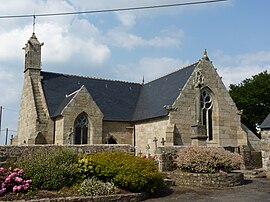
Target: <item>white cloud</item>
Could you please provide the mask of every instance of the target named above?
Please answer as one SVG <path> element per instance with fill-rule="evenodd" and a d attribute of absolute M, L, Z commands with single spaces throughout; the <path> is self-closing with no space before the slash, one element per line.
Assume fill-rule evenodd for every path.
<path fill-rule="evenodd" d="M 141 82 L 144 76 L 146 82 L 148 82 L 155 79 L 165 75 L 185 66 L 190 62 L 186 61 L 183 61 L 179 59 L 170 58 L 166 57 L 154 58 L 146 58 L 146 57 L 141 59 L 138 63 L 121 64 L 116 68 L 115 68 L 113 73 L 116 77 L 117 78 L 121 80 L 125 80 Z"/>
<path fill-rule="evenodd" d="M 179 47 L 182 41 L 184 35 L 183 31 L 175 27 L 166 29 L 167 30 L 161 30 L 161 32 L 156 34 L 156 35 L 158 35 L 153 38 L 147 39 L 130 33 L 121 27 L 116 27 L 108 32 L 107 35 L 107 40 L 113 45 L 119 47 L 130 49 L 137 47 L 151 46 L 156 47 L 161 47 L 165 48 L 170 47 Z"/>
<path fill-rule="evenodd" d="M 261 51 L 254 53 L 246 53 L 233 56 L 224 54 L 220 51 L 217 51 L 213 56 L 214 63 L 218 64 L 217 65 L 219 74 L 223 77 L 223 81 L 227 87 L 231 84 L 237 84 L 247 78 L 251 78 L 252 76 L 257 74 L 266 70 L 270 73 L 270 52 L 262 51 Z"/>
<path fill-rule="evenodd" d="M 132 13 L 128 12 L 118 13 L 117 11 L 116 15 L 117 19 L 122 23 L 122 25 L 130 27 L 136 24 L 136 15 Z"/>

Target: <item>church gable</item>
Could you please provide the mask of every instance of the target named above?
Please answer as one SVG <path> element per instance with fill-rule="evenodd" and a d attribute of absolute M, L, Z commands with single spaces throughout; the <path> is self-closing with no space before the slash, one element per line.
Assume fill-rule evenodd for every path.
<path fill-rule="evenodd" d="M 62 144 L 73 143 L 79 144 L 102 143 L 102 125 L 103 115 L 99 108 L 84 85 L 80 89 L 67 96 L 67 98 L 62 104 L 62 110 L 58 109 L 60 113 L 55 119 L 56 124 L 55 128 L 56 133 L 55 135 L 56 143 Z M 78 136 L 77 126 L 76 122 L 78 122 L 78 120 L 82 120 L 82 116 L 87 123 L 87 127 L 85 128 L 84 135 L 80 134 Z M 67 103 L 65 107 L 64 103 Z M 69 102 L 66 101 L 69 100 Z"/>
<path fill-rule="evenodd" d="M 173 105 L 178 110 L 170 112 L 170 123 L 176 125 L 175 140 L 175 144 L 192 144 L 191 134 L 199 136 L 199 132 L 207 135 L 207 145 L 237 146 L 243 144 L 247 144 L 247 139 L 246 134 L 241 127 L 240 116 L 236 107 L 226 88 L 211 62 L 205 53 L 204 57 L 200 60 L 191 76 Z M 202 125 L 205 131 L 199 130 Z"/>

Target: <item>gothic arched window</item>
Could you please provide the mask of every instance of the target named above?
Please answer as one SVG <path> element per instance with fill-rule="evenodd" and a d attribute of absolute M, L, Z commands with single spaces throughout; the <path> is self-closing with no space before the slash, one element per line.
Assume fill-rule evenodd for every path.
<path fill-rule="evenodd" d="M 213 140 L 212 122 L 213 104 L 212 98 L 209 92 L 205 89 L 203 90 L 202 90 L 200 98 L 201 102 L 201 121 L 202 125 L 204 125 L 206 129 L 206 133 L 209 141 Z"/>
<path fill-rule="evenodd" d="M 77 144 L 87 144 L 88 142 L 88 120 L 87 115 L 83 113 L 76 118 L 74 128 L 75 128 L 75 132 L 74 143 Z"/>

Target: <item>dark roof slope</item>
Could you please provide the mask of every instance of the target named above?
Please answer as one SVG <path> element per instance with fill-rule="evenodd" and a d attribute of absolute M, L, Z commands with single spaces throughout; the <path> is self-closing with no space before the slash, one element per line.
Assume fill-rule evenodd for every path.
<path fill-rule="evenodd" d="M 47 72 L 41 72 L 42 80 L 41 80 L 50 116 L 53 117 L 60 115 L 65 106 L 68 104 L 75 94 L 71 94 L 78 90 L 83 85 L 85 86 L 104 115 L 104 120 L 119 121 L 135 121 L 158 117 L 167 115 L 167 111 L 164 109 L 164 105 L 172 105 L 179 94 L 179 90 L 182 89 L 196 67 L 197 63 L 191 65 L 148 83 L 144 84 L 133 83 L 86 77 Z"/>
<path fill-rule="evenodd" d="M 270 114 L 269 114 L 260 126 L 261 129 L 265 129 L 270 128 Z"/>
<path fill-rule="evenodd" d="M 42 80 L 42 84 L 49 112 L 52 117 L 59 115 L 61 111 L 70 100 L 73 96 L 66 97 L 66 95 L 70 94 L 79 89 L 83 85 L 85 86 L 104 115 L 104 120 L 127 121 L 132 120 L 132 117 L 140 91 L 142 85 L 137 83 L 132 83 L 117 81 L 78 76 L 61 74 L 41 71 Z"/>
<path fill-rule="evenodd" d="M 164 109 L 164 105 L 172 105 L 178 96 L 181 90 L 184 86 L 194 70 L 198 63 L 195 63 L 191 65 L 179 70 L 160 78 L 146 84 L 142 88 L 136 108 L 133 118 L 133 120 L 142 120 L 157 117 L 164 116 L 168 114 L 167 110 Z"/>

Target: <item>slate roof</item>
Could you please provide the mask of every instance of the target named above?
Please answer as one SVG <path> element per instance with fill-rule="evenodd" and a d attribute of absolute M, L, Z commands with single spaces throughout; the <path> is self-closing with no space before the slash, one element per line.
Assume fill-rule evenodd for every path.
<path fill-rule="evenodd" d="M 133 118 L 133 120 L 142 120 L 151 118 L 164 116 L 168 114 L 167 110 L 163 109 L 165 105 L 172 105 L 178 96 L 181 90 L 184 86 L 194 70 L 198 63 L 193 64 L 184 68 L 162 77 L 151 82 L 144 84 L 139 97 L 139 98 Z"/>
<path fill-rule="evenodd" d="M 260 126 L 261 129 L 270 129 L 270 113 L 262 123 Z"/>
<path fill-rule="evenodd" d="M 41 80 L 50 116 L 53 117 L 59 116 L 66 105 L 67 105 L 74 96 L 76 91 L 83 85 L 85 86 L 104 115 L 104 120 L 119 121 L 134 121 L 143 120 L 156 117 L 164 116 L 169 113 L 164 109 L 164 105 L 172 105 L 179 94 L 179 89 L 182 89 L 198 63 L 193 64 L 184 68 L 145 84 L 133 83 L 120 81 L 101 79 L 72 75 L 70 75 L 41 71 L 42 80 Z"/>
<path fill-rule="evenodd" d="M 116 81 L 86 77 L 47 72 L 42 71 L 40 75 L 44 78 L 41 81 L 47 104 L 50 116 L 53 117 L 59 115 L 61 111 L 64 107 L 69 101 L 73 97 L 65 97 L 68 95 L 79 89 L 83 85 L 85 86 L 104 115 L 104 120 L 113 120 L 122 121 L 131 120 L 137 100 L 141 88 L 141 84 L 131 83 Z"/>

